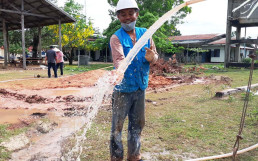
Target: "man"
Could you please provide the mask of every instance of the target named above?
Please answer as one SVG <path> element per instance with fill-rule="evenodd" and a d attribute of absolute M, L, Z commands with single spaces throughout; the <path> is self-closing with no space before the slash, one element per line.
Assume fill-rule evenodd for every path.
<path fill-rule="evenodd" d="M 63 76 L 63 67 L 64 61 L 63 56 L 63 52 L 58 49 L 59 48 L 54 48 L 54 50 L 56 53 L 56 64 L 57 62 L 56 67 L 56 69 L 57 71 L 60 66 L 60 75 Z"/>
<path fill-rule="evenodd" d="M 152 39 L 150 39 L 136 56 L 125 72 L 124 77 L 121 83 L 115 86 L 112 98 L 112 122 L 110 146 L 111 161 L 123 161 L 123 151 L 122 138 L 121 134 L 124 121 L 127 115 L 129 120 L 127 142 L 128 144 L 127 161 L 137 161 L 141 160 L 140 149 L 141 144 L 140 139 L 142 130 L 145 124 L 145 90 L 148 86 L 149 64 L 155 62 L 158 58 L 155 45 Z M 139 10 L 138 6 L 134 0 L 119 0 L 116 11 L 117 17 L 123 27 L 116 31 L 114 35 L 110 38 L 110 43 L 114 65 L 116 69 L 117 69 L 122 61 L 142 35 L 146 32 L 145 28 L 134 27 L 139 14 Z"/>
<path fill-rule="evenodd" d="M 51 73 L 50 69 L 53 68 L 54 74 L 56 79 L 57 77 L 56 62 L 56 52 L 52 49 L 55 47 L 51 46 L 50 45 L 50 49 L 46 52 L 45 62 L 46 66 L 48 61 L 48 77 L 51 78 Z"/>

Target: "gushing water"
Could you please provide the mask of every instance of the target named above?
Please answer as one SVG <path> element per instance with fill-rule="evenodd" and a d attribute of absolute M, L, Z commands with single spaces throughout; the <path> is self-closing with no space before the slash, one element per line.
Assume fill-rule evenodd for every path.
<path fill-rule="evenodd" d="M 113 76 L 111 73 L 112 72 L 109 72 L 98 80 L 96 87 L 96 90 L 93 96 L 93 99 L 91 104 L 87 110 L 86 115 L 81 121 L 85 124 L 85 127 L 83 128 L 83 132 L 79 135 L 76 136 L 76 142 L 74 147 L 66 154 L 62 157 L 62 160 L 73 160 L 74 153 L 78 153 L 78 155 L 76 158 L 77 161 L 79 161 L 83 149 L 81 145 L 86 138 L 86 134 L 88 129 L 91 127 L 93 119 L 94 119 L 98 111 L 98 110 L 102 103 L 104 99 L 108 99 L 108 97 L 111 93 L 114 87 L 114 84 L 118 76 L 114 74 Z M 76 114 L 82 115 L 85 113 L 82 111 L 78 111 L 78 113 Z"/>

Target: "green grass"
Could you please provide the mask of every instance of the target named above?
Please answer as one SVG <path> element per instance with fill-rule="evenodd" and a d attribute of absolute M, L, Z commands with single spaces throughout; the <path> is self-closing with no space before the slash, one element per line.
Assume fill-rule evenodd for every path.
<path fill-rule="evenodd" d="M 222 63 L 216 63 L 212 64 L 203 64 L 189 65 L 185 65 L 183 66 L 187 68 L 188 67 L 196 67 L 201 66 L 208 69 L 212 69 L 214 67 L 218 67 L 216 68 L 223 69 L 224 68 L 224 64 Z"/>
<path fill-rule="evenodd" d="M 248 84 L 250 69 L 242 68 L 230 68 L 224 69 L 224 65 L 222 64 L 204 64 L 200 65 L 187 65 L 183 66 L 186 68 L 191 67 L 197 67 L 202 66 L 209 70 L 201 70 L 200 72 L 204 73 L 199 75 L 202 76 L 208 76 L 212 75 L 217 76 L 215 75 L 228 77 L 232 80 L 234 80 L 231 83 L 231 87 L 235 88 L 236 87 L 243 86 L 247 86 Z M 258 70 L 254 70 L 253 72 L 252 83 L 253 84 L 258 83 Z M 218 68 L 213 68 L 213 67 L 217 67 Z M 196 71 L 195 73 L 197 73 Z"/>
<path fill-rule="evenodd" d="M 177 87 L 168 91 L 147 94 L 147 98 L 158 104 L 146 103 L 146 124 L 142 136 L 142 146 L 141 151 L 143 154 L 150 153 L 152 160 L 184 160 L 187 158 L 195 158 L 216 155 L 223 153 L 230 153 L 235 142 L 239 127 L 244 101 L 243 97 L 244 93 L 238 93 L 227 98 L 219 99 L 214 99 L 215 92 L 225 89 L 225 85 L 221 84 L 210 84 L 206 85 L 188 85 Z M 81 158 L 83 160 L 109 160 L 109 140 L 111 120 L 111 112 L 108 110 L 102 110 L 98 115 L 87 135 L 87 140 L 84 147 L 91 147 L 84 151 Z M 240 150 L 258 143 L 258 96 L 252 96 L 251 102 L 249 102 L 245 125 L 242 135 L 244 139 L 240 141 Z M 249 69 L 231 69 L 226 72 L 217 72 L 212 74 L 217 75 L 221 75 L 229 77 L 233 80 L 232 87 L 243 86 L 247 85 L 249 74 Z M 253 161 L 257 161 L 257 149 L 238 156 L 238 160 Z M 123 136 L 123 140 L 126 158 L 126 148 L 127 120 L 124 125 Z M 258 70 L 254 71 L 253 83 L 258 83 Z M 231 161 L 232 158 L 218 159 L 225 161 Z M 204 73 L 204 75 L 210 75 L 210 73 Z"/>
<path fill-rule="evenodd" d="M 167 92 L 147 94 L 147 98 L 158 103 L 157 107 L 151 103 L 147 103 L 146 118 L 146 125 L 143 131 L 142 138 L 142 153 L 146 153 L 157 154 L 152 157 L 158 160 L 183 160 L 182 155 L 190 156 L 190 154 L 194 154 L 195 158 L 221 154 L 221 152 L 228 153 L 232 151 L 233 144 L 239 129 L 239 125 L 243 104 L 241 93 L 234 96 L 236 101 L 230 102 L 226 99 L 215 99 L 206 94 L 206 92 L 201 85 L 193 85 L 191 86 L 182 86 Z M 94 123 L 92 128 L 88 131 L 85 147 L 91 148 L 83 153 L 81 160 L 109 160 L 109 155 L 108 144 L 110 129 L 111 113 L 107 111 L 101 111 Z M 258 139 L 258 121 L 251 118 L 250 115 L 252 111 L 258 108 L 258 96 L 256 96 L 249 104 L 246 120 L 246 125 L 243 134 L 244 138 L 240 144 L 240 149 L 248 147 L 257 143 Z M 257 159 L 257 150 L 244 154 L 241 160 L 254 161 Z M 126 149 L 127 121 L 124 126 L 123 135 L 124 144 L 126 153 Z M 219 86 L 214 86 L 214 90 L 222 88 Z M 169 153 L 163 155 L 164 148 Z M 232 160 L 230 158 L 223 160 Z"/>
<path fill-rule="evenodd" d="M 78 67 L 77 65 L 65 65 L 64 72 L 69 73 L 79 73 L 93 70 L 105 68 L 105 70 L 111 70 L 113 69 L 113 65 L 111 64 L 93 64 L 86 66 L 82 66 Z"/>

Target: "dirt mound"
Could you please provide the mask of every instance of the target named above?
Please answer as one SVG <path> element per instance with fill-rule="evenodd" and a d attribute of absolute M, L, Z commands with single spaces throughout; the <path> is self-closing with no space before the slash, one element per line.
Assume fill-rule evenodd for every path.
<path fill-rule="evenodd" d="M 162 76 L 157 76 L 153 74 L 149 76 L 149 83 L 148 87 L 151 88 L 162 87 L 166 87 L 164 86 L 169 85 L 173 83 L 173 80 L 172 80 L 168 78 L 166 78 Z"/>
<path fill-rule="evenodd" d="M 103 70 L 94 70 L 96 71 L 91 71 L 66 77 L 47 79 L 27 79 L 16 81 L 5 82 L 1 82 L 1 88 L 7 89 L 18 90 L 25 89 L 36 90 L 50 88 L 59 88 L 78 87 L 86 87 L 93 86 L 99 78 L 103 76 L 107 71 Z"/>

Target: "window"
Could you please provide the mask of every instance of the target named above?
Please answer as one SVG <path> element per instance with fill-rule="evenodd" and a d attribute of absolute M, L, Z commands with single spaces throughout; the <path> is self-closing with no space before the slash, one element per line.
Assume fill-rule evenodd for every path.
<path fill-rule="evenodd" d="M 220 57 L 220 49 L 214 49 L 213 56 L 214 57 Z"/>

